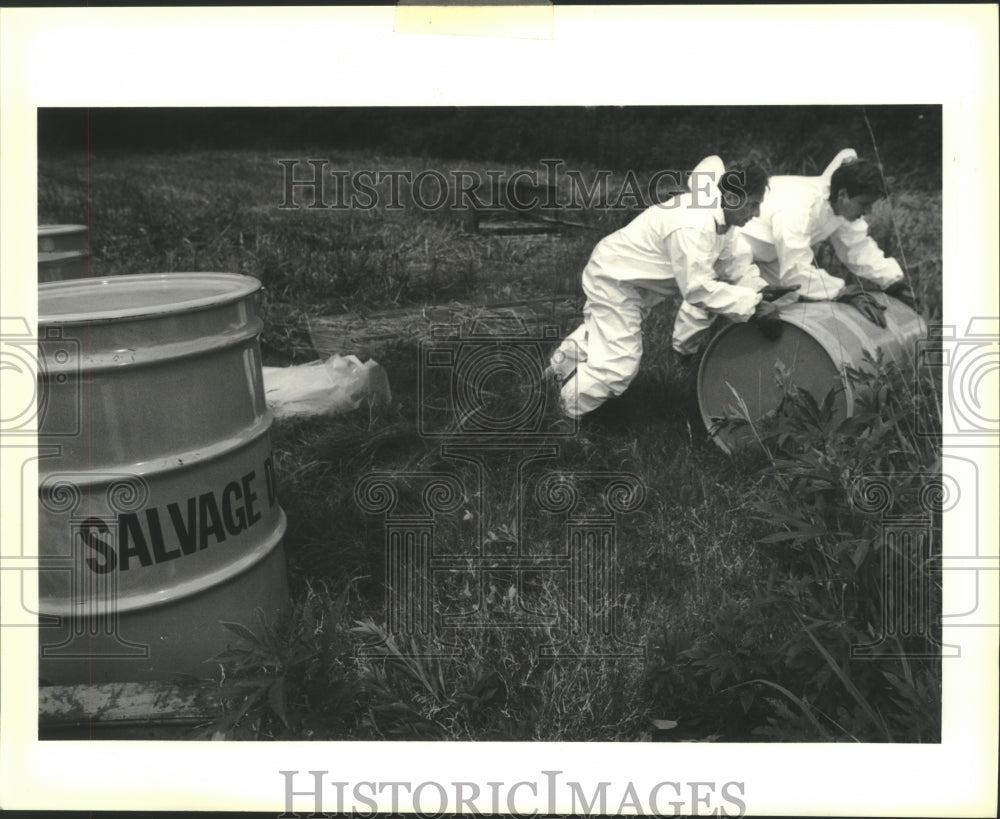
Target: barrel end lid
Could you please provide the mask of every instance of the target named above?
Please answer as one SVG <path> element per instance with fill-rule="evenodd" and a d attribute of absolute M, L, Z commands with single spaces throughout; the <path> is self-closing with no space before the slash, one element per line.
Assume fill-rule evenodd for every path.
<path fill-rule="evenodd" d="M 219 306 L 246 298 L 261 288 L 261 282 L 256 278 L 238 274 L 215 272 L 179 272 L 175 273 L 153 273 L 47 282 L 38 285 L 38 302 L 39 324 L 68 324 L 141 318 L 185 312 Z"/>

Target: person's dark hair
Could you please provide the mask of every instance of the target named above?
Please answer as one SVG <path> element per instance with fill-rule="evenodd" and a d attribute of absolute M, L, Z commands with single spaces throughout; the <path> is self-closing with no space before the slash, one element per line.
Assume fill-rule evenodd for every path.
<path fill-rule="evenodd" d="M 840 190 L 845 189 L 849 198 L 864 195 L 870 196 L 876 199 L 885 198 L 886 194 L 882 177 L 879 167 L 869 160 L 858 159 L 845 161 L 832 173 L 830 189 L 832 198 L 836 197 Z"/>
<path fill-rule="evenodd" d="M 768 187 L 768 174 L 762 165 L 752 161 L 742 163 L 738 163 L 726 170 L 718 184 L 726 207 L 732 209 L 742 207 L 750 196 L 763 196 Z"/>

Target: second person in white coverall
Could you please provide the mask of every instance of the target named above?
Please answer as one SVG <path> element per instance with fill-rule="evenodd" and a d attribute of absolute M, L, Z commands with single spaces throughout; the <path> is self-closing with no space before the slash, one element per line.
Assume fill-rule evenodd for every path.
<path fill-rule="evenodd" d="M 753 264 L 749 248 L 737 238 L 735 230 L 757 214 L 767 186 L 767 175 L 758 165 L 726 170 L 720 158 L 711 156 L 698 165 L 691 191 L 650 207 L 623 228 L 598 242 L 581 276 L 585 295 L 584 322 L 554 351 L 548 372 L 562 383 L 561 404 L 564 413 L 573 419 L 595 410 L 609 398 L 624 393 L 636 375 L 643 352 L 642 322 L 653 306 L 677 294 L 710 314 L 718 314 L 740 323 L 755 317 L 767 322 L 777 310 L 760 295 L 766 286 Z"/>
<path fill-rule="evenodd" d="M 768 194 L 758 215 L 739 230 L 750 247 L 761 276 L 771 285 L 798 286 L 797 298 L 808 300 L 837 300 L 849 302 L 875 323 L 885 327 L 881 306 L 858 288 L 816 266 L 812 246 L 829 239 L 837 256 L 852 273 L 913 307 L 913 296 L 896 261 L 885 255 L 868 233 L 868 225 L 863 217 L 884 194 L 878 166 L 858 158 L 854 149 L 845 149 L 838 154 L 820 177 L 776 176 L 770 178 Z M 677 352 L 687 354 L 697 351 L 703 334 L 715 318 L 694 304 L 684 303 L 679 310 L 674 328 L 673 345 Z M 781 301 L 795 300 L 795 295 Z"/>

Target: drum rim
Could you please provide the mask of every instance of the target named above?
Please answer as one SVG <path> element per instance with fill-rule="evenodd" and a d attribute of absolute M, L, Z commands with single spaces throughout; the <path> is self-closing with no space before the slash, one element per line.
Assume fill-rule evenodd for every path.
<path fill-rule="evenodd" d="M 39 283 L 38 288 L 39 326 L 61 326 L 96 322 L 123 321 L 187 313 L 208 308 L 219 307 L 245 299 L 261 289 L 262 285 L 259 279 L 247 275 L 219 272 L 177 272 L 136 274 L 98 278 L 85 278 Z M 44 314 L 43 296 L 57 294 L 63 297 L 85 297 L 113 291 L 126 293 L 131 289 L 138 293 L 154 287 L 168 293 L 172 284 L 176 284 L 179 290 L 184 285 L 210 285 L 214 283 L 217 289 L 208 295 L 182 298 L 172 302 L 165 297 L 163 303 L 134 307 L 124 306 L 111 309 L 51 314 Z"/>

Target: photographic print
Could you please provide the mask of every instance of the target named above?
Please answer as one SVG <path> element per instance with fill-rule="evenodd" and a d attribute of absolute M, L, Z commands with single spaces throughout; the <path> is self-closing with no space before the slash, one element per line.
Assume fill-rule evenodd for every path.
<path fill-rule="evenodd" d="M 940 516 L 925 497 L 939 480 L 939 371 L 913 377 L 916 348 L 941 313 L 940 106 L 723 107 L 40 110 L 39 241 L 58 243 L 78 223 L 79 270 L 39 257 L 39 316 L 47 381 L 41 442 L 69 441 L 39 472 L 41 531 L 84 571 L 61 586 L 54 569 L 39 576 L 44 615 L 87 621 L 41 628 L 40 683 L 83 698 L 107 691 L 131 726 L 149 691 L 191 709 L 189 738 L 612 741 L 938 741 L 940 736 L 939 580 L 929 567 L 940 539 Z M 888 561 L 886 518 L 916 517 L 899 565 Z M 179 714 L 150 710 L 148 737 L 177 738 Z M 733 176 L 734 209 L 722 202 L 723 175 L 696 168 L 709 155 Z M 920 417 L 893 422 L 915 404 Z"/>
<path fill-rule="evenodd" d="M 929 760 L 948 745 L 949 669 L 965 669 L 976 607 L 996 546 L 986 511 L 995 434 L 996 319 L 985 301 L 956 316 L 945 270 L 964 267 L 980 288 L 984 267 L 947 261 L 954 172 L 944 97 L 853 95 L 784 102 L 566 94 L 555 105 L 525 93 L 472 95 L 463 93 L 385 93 L 159 101 L 40 100 L 32 109 L 32 154 L 31 275 L 19 269 L 31 312 L 4 311 L 5 380 L 18 379 L 24 402 L 4 401 L 5 472 L 21 486 L 22 545 L 5 549 L 8 634 L 34 632 L 29 736 L 40 752 L 92 748 L 105 759 L 169 758 L 184 746 L 231 764 L 246 747 L 261 772 L 236 804 L 323 811 L 651 813 L 743 815 L 784 804 L 808 813 L 801 791 L 784 802 L 773 772 L 740 773 L 746 755 L 821 759 L 849 748 L 851 771 L 888 749 L 909 748 Z M 469 37 L 393 33 L 457 50 Z M 426 76 L 442 75 L 443 52 L 427 52 Z"/>

